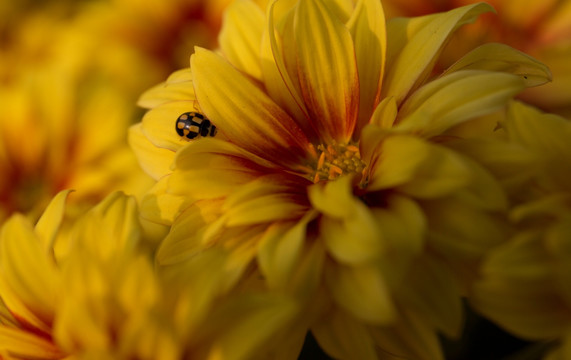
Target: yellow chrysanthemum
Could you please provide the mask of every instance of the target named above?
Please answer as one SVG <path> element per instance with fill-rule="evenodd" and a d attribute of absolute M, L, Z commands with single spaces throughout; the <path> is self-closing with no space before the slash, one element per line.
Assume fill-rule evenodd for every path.
<path fill-rule="evenodd" d="M 535 57 L 549 66 L 554 75 L 553 82 L 544 87 L 526 90 L 520 97 L 525 101 L 550 111 L 556 111 L 566 116 L 571 116 L 571 67 L 568 60 L 571 55 L 571 1 L 531 1 L 509 0 L 490 0 L 489 2 L 498 12 L 498 16 L 486 16 L 474 25 L 460 31 L 447 48 L 444 62 L 453 61 L 477 45 L 492 41 L 505 43 Z M 384 0 L 389 16 L 419 16 L 452 9 L 459 6 L 479 2 L 475 0 L 433 0 L 429 1 L 411 0 Z"/>
<path fill-rule="evenodd" d="M 209 251 L 182 266 L 157 273 L 152 264 L 151 252 L 142 243 L 136 201 L 120 193 L 114 193 L 72 224 L 70 231 L 63 231 L 64 204 L 69 190 L 56 196 L 35 226 L 20 214 L 13 215 L 0 229 L 0 356 L 4 359 L 199 359 L 214 359 L 221 354 L 229 354 L 222 359 L 250 359 L 267 346 L 266 341 L 291 318 L 297 307 L 295 302 L 285 297 L 251 291 L 245 286 L 239 286 L 239 294 L 229 295 L 238 278 L 226 269 L 223 252 Z"/>
<path fill-rule="evenodd" d="M 219 40 L 223 56 L 198 48 L 191 59 L 191 68 L 174 73 L 164 84 L 154 88 L 141 97 L 140 104 L 153 109 L 131 130 L 130 141 L 146 171 L 159 181 L 143 203 L 146 216 L 173 227 L 157 253 L 159 264 L 178 265 L 209 246 L 230 250 L 230 265 L 243 270 L 254 264 L 269 290 L 297 295 L 315 314 L 304 311 L 292 339 L 302 339 L 309 326 L 322 347 L 334 357 L 368 359 L 388 353 L 420 359 L 441 359 L 436 330 L 454 337 L 461 327 L 461 292 L 484 251 L 504 240 L 499 214 L 507 208 L 503 192 L 491 176 L 476 163 L 438 144 L 438 136 L 456 125 L 498 109 L 528 85 L 536 85 L 549 79 L 549 71 L 537 61 L 499 43 L 476 49 L 436 78 L 429 78 L 434 63 L 453 31 L 491 9 L 487 4 L 472 5 L 438 15 L 385 22 L 380 1 L 360 0 L 353 7 L 344 2 L 326 2 L 319 0 L 272 2 L 266 15 L 252 1 L 237 1 L 229 8 Z M 202 112 L 218 128 L 219 136 L 186 143 L 174 127 L 181 113 Z"/>
<path fill-rule="evenodd" d="M 563 346 L 551 355 L 550 359 L 567 359 L 570 355 L 568 350 L 571 343 L 571 299 L 569 291 L 571 287 L 571 201 L 571 166 L 571 152 L 567 143 L 571 135 L 571 124 L 566 119 L 550 114 L 544 114 L 533 108 L 514 102 L 503 125 L 509 143 L 524 148 L 534 155 L 528 163 L 532 170 L 522 168 L 520 172 L 527 175 L 519 182 L 512 200 L 516 205 L 511 212 L 511 219 L 517 227 L 517 232 L 509 242 L 492 251 L 482 267 L 482 277 L 475 285 L 472 300 L 478 310 L 515 335 L 534 340 L 561 340 Z"/>

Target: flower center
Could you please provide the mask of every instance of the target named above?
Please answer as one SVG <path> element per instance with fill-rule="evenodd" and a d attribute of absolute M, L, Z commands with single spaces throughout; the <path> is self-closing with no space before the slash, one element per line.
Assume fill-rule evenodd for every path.
<path fill-rule="evenodd" d="M 357 145 L 352 143 L 346 144 L 321 144 L 317 146 L 318 160 L 315 166 L 315 170 L 309 176 L 314 183 L 324 180 L 333 180 L 344 174 L 362 173 L 365 168 L 365 163 L 361 160 L 359 149 Z"/>

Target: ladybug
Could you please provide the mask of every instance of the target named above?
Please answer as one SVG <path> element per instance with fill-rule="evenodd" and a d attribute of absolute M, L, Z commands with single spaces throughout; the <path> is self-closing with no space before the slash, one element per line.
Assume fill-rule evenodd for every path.
<path fill-rule="evenodd" d="M 214 137 L 217 132 L 216 126 L 209 121 L 203 114 L 196 112 L 185 112 L 178 117 L 176 121 L 175 128 L 178 135 L 187 140 L 192 140 L 201 136 L 203 137 L 208 136 Z"/>

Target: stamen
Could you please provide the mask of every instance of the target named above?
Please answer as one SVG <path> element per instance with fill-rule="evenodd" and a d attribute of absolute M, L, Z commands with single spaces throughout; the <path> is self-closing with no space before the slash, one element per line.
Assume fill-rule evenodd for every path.
<path fill-rule="evenodd" d="M 319 156 L 317 162 L 313 167 L 315 171 L 308 175 L 308 178 L 315 183 L 324 180 L 333 180 L 342 175 L 355 173 L 362 174 L 366 166 L 361 159 L 359 149 L 355 144 L 321 144 L 316 147 Z"/>

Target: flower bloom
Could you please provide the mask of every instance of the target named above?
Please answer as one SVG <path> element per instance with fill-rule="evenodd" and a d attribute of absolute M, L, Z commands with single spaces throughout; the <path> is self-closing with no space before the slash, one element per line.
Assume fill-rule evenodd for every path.
<path fill-rule="evenodd" d="M 566 0 L 560 1 L 528 2 L 524 4 L 520 1 L 514 0 L 490 0 L 489 3 L 497 10 L 497 16 L 485 16 L 474 25 L 466 28 L 459 32 L 451 42 L 446 51 L 445 62 L 453 61 L 475 46 L 492 41 L 504 43 L 533 56 L 548 65 L 553 73 L 553 82 L 541 88 L 528 89 L 520 97 L 527 102 L 546 110 L 555 111 L 568 117 L 571 113 L 571 99 L 569 95 L 571 88 L 571 67 L 568 61 L 571 51 L 571 44 L 569 40 L 571 33 L 571 1 Z M 458 6 L 479 2 L 475 0 L 420 1 L 416 0 L 385 0 L 384 3 L 390 16 L 419 16 L 452 9 Z"/>
<path fill-rule="evenodd" d="M 488 249 L 504 240 L 501 217 L 507 206 L 504 194 L 492 176 L 473 161 L 439 144 L 440 135 L 457 125 L 501 108 L 524 87 L 547 82 L 550 73 L 541 63 L 504 45 L 494 44 L 476 49 L 437 77 L 430 77 L 433 66 L 452 32 L 491 9 L 487 4 L 476 4 L 429 17 L 394 20 L 385 24 L 382 5 L 376 0 L 359 0 L 353 8 L 319 0 L 271 3 L 266 14 L 251 1 L 239 1 L 230 6 L 219 38 L 221 55 L 198 47 L 191 59 L 191 68 L 174 73 L 167 81 L 144 94 L 139 103 L 152 109 L 130 132 L 130 141 L 144 169 L 159 181 L 143 202 L 143 215 L 173 227 L 156 255 L 160 265 L 181 265 L 207 248 L 221 248 L 230 252 L 228 266 L 244 276 L 252 265 L 270 291 L 292 294 L 306 305 L 289 340 L 300 346 L 309 327 L 325 351 L 337 358 L 375 358 L 386 353 L 421 359 L 441 359 L 436 332 L 457 336 L 461 326 L 461 292 L 471 281 L 480 258 Z M 186 142 L 174 128 L 181 113 L 202 112 L 218 129 L 219 135 Z M 346 338 L 347 333 L 357 334 L 353 340 Z"/>
<path fill-rule="evenodd" d="M 563 359 L 568 357 L 567 349 L 571 343 L 570 331 L 571 327 L 570 267 L 571 261 L 571 187 L 568 180 L 571 175 L 571 152 L 568 146 L 568 140 L 571 135 L 571 125 L 566 119 L 550 114 L 546 114 L 523 104 L 516 103 L 511 106 L 504 124 L 508 144 L 519 147 L 530 154 L 528 161 L 513 169 L 513 173 L 524 174 L 524 178 L 512 183 L 515 188 L 511 198 L 514 205 L 509 217 L 518 229 L 508 242 L 491 251 L 482 266 L 481 277 L 475 284 L 471 299 L 476 308 L 488 317 L 515 335 L 532 340 L 546 340 L 559 339 L 562 345 L 550 355 L 549 359 Z"/>

